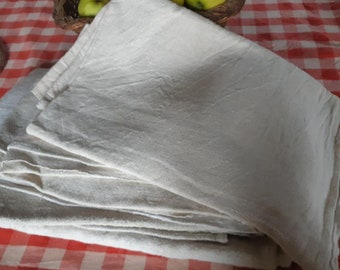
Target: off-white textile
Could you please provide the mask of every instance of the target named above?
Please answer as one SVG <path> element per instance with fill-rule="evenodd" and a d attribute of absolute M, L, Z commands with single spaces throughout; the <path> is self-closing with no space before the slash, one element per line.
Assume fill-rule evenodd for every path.
<path fill-rule="evenodd" d="M 116 170 L 85 158 L 63 150 L 26 134 L 25 128 L 39 112 L 36 108 L 37 101 L 29 92 L 37 81 L 47 72 L 39 68 L 17 84 L 1 101 L 2 108 L 0 137 L 2 142 L 3 159 L 1 163 L 0 216 L 1 226 L 32 233 L 77 240 L 148 252 L 178 258 L 189 258 L 271 269 L 277 264 L 288 265 L 289 261 L 273 242 L 266 237 L 252 237 L 246 242 L 242 236 L 229 239 L 228 235 L 250 236 L 261 235 L 254 229 L 214 210 L 181 197 L 140 180 L 129 177 Z"/>
<path fill-rule="evenodd" d="M 7 145 L 17 136 L 23 135 L 28 124 L 39 112 L 35 105 L 37 101 L 36 98 L 30 93 L 33 87 L 46 73 L 49 69 L 36 69 L 29 74 L 31 75 L 19 81 L 11 91 L 10 94 L 5 95 L 0 101 L 0 128 L 1 132 L 0 143 L 0 159 L 6 152 Z"/>
<path fill-rule="evenodd" d="M 306 270 L 337 269 L 338 237 L 336 216 L 339 186 L 339 167 L 337 137 L 340 115 L 339 101 L 313 79 L 294 66 L 266 50 L 221 28 L 191 12 L 167 1 L 151 0 L 112 0 L 90 26 L 86 28 L 74 46 L 56 66 L 38 83 L 33 92 L 40 100 L 41 113 L 27 129 L 28 135 L 67 152 L 117 171 L 126 178 L 153 185 L 254 228 L 267 235 Z M 269 268 L 278 263 L 275 246 L 269 244 L 262 255 L 244 251 L 247 246 L 264 247 L 265 237 L 243 237 L 222 245 L 214 244 L 211 250 L 205 244 L 185 242 L 183 256 L 220 261 L 247 266 Z M 163 252 L 153 248 L 158 245 L 145 235 L 127 247 L 152 252 Z M 64 226 L 59 230 L 40 228 L 43 233 L 83 238 L 84 226 L 78 235 Z M 164 255 L 177 257 L 176 249 L 171 241 L 164 246 Z M 97 226 L 96 237 L 90 237 L 90 241 L 103 240 Z M 109 230 L 102 230 L 105 237 Z M 4 180 L 8 176 L 4 170 Z"/>

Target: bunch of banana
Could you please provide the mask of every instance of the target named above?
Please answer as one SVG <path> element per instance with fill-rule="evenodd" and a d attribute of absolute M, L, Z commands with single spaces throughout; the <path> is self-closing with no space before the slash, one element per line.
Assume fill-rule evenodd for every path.
<path fill-rule="evenodd" d="M 99 12 L 109 1 L 110 0 L 80 0 L 78 6 L 78 13 L 80 17 L 95 17 Z"/>
<path fill-rule="evenodd" d="M 78 13 L 80 17 L 93 17 L 110 1 L 108 0 L 80 0 L 78 6 Z M 170 0 L 182 6 L 186 6 L 189 8 L 195 10 L 208 10 L 214 8 L 219 5 L 223 4 L 226 0 Z"/>
<path fill-rule="evenodd" d="M 171 0 L 179 5 L 184 6 L 184 5 L 191 9 L 198 10 L 209 10 L 218 6 L 224 3 L 227 0 Z"/>

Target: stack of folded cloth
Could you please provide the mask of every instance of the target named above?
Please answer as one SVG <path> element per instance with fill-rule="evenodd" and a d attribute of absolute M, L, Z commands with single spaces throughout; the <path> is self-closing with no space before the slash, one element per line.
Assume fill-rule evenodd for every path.
<path fill-rule="evenodd" d="M 337 212 L 339 180 L 337 135 L 340 117 L 340 101 L 305 73 L 268 51 L 168 1 L 152 0 L 111 0 L 90 26 L 85 28 L 70 51 L 50 70 L 38 69 L 23 80 L 0 101 L 0 210 L 0 226 L 28 232 L 113 246 L 176 258 L 189 258 L 273 270 L 279 265 L 288 265 L 293 259 L 308 270 L 337 269 Z"/>

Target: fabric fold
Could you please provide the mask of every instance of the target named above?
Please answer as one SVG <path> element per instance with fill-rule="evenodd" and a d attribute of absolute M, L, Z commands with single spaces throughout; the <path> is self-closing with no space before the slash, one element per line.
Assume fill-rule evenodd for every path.
<path fill-rule="evenodd" d="M 32 92 L 39 100 L 40 113 L 28 123 L 25 136 L 14 138 L 4 154 L 1 173 L 3 189 L 11 196 L 18 192 L 30 200 L 36 200 L 40 195 L 52 205 L 48 212 L 61 207 L 85 207 L 91 210 L 107 206 L 109 211 L 124 211 L 132 217 L 141 215 L 158 224 L 166 221 L 162 228 L 179 220 L 193 224 L 198 217 L 202 226 L 190 234 L 184 228 L 180 237 L 170 229 L 152 228 L 131 226 L 123 232 L 122 226 L 87 224 L 66 224 L 62 218 L 58 230 L 53 224 L 39 225 L 39 230 L 45 234 L 84 239 L 87 234 L 89 241 L 148 252 L 170 257 L 182 257 L 227 263 L 242 266 L 272 269 L 284 261 L 283 253 L 307 270 L 337 269 L 337 209 L 339 193 L 338 134 L 340 118 L 340 101 L 303 71 L 263 48 L 218 26 L 194 13 L 168 1 L 150 0 L 111 0 L 90 26 L 86 28 L 70 51 L 41 79 Z M 15 208 L 2 218 L 4 223 L 31 232 L 35 230 L 20 223 L 21 217 L 14 220 Z M 202 238 L 201 231 L 215 216 L 214 230 Z M 202 239 L 219 239 L 221 231 L 227 234 L 227 240 L 211 242 Z M 197 236 L 201 241 L 188 241 Z M 154 205 L 151 198 L 156 198 Z"/>
<path fill-rule="evenodd" d="M 161 255 L 169 254 L 179 258 L 198 258 L 199 254 L 204 254 L 203 258 L 223 263 L 229 262 L 250 261 L 255 259 L 259 262 L 272 254 L 276 254 L 276 245 L 256 230 L 235 220 L 231 219 L 217 211 L 170 193 L 155 186 L 122 173 L 112 168 L 66 151 L 26 134 L 24 127 L 34 119 L 39 111 L 35 107 L 38 101 L 27 93 L 42 76 L 46 74 L 47 70 L 36 70 L 10 92 L 2 102 L 7 109 L 2 119 L 4 128 L 1 137 L 5 138 L 2 149 L 5 154 L 1 163 L 1 222 L 2 226 L 27 232 L 67 238 L 124 248 L 145 251 L 145 246 L 152 246 L 146 251 Z M 258 247 L 257 252 L 250 252 L 249 244 L 245 245 L 241 238 L 233 241 L 238 248 L 238 258 L 231 256 L 226 258 L 221 250 L 225 249 L 230 253 L 232 249 L 227 246 L 229 234 L 254 237 L 253 245 Z M 269 256 L 272 260 L 265 262 L 266 268 L 273 268 L 277 264 L 275 256 Z M 198 254 L 191 255 L 189 251 L 196 241 Z M 156 252 L 158 246 L 167 245 L 166 251 Z M 35 113 L 23 113 L 26 107 Z M 21 128 L 10 129 L 8 123 Z M 12 104 L 18 104 L 18 106 L 8 106 Z M 152 240 L 150 244 L 143 243 Z"/>

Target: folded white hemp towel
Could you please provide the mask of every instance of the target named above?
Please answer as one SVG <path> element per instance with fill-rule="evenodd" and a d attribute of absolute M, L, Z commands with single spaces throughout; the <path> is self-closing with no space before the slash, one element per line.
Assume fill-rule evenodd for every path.
<path fill-rule="evenodd" d="M 2 108 L 7 108 L 3 112 L 0 124 L 3 128 L 0 133 L 2 140 L 2 150 L 5 154 L 1 164 L 1 222 L 2 226 L 22 230 L 27 232 L 67 238 L 149 252 L 172 257 L 204 259 L 219 262 L 229 262 L 235 264 L 271 268 L 277 264 L 277 246 L 266 237 L 253 237 L 262 235 L 258 231 L 238 221 L 231 219 L 217 211 L 179 196 L 140 180 L 130 177 L 114 169 L 55 147 L 25 133 L 24 126 L 30 123 L 37 113 L 35 106 L 38 100 L 26 93 L 47 70 L 36 70 L 23 80 L 1 100 Z M 246 243 L 236 236 L 252 236 Z M 287 264 L 285 256 L 280 255 L 280 264 Z M 235 235 L 229 241 L 228 234 Z"/>
<path fill-rule="evenodd" d="M 338 130 L 340 115 L 339 100 L 304 72 L 263 48 L 218 26 L 194 13 L 165 0 L 111 0 L 90 26 L 85 28 L 72 48 L 39 82 L 32 91 L 39 100 L 40 114 L 27 126 L 26 133 L 13 138 L 3 155 L 1 170 L 1 225 L 30 232 L 128 248 L 171 257 L 199 259 L 250 267 L 271 269 L 288 262 L 281 250 L 305 269 L 312 270 L 337 269 L 338 237 L 337 225 L 339 186 Z"/>

